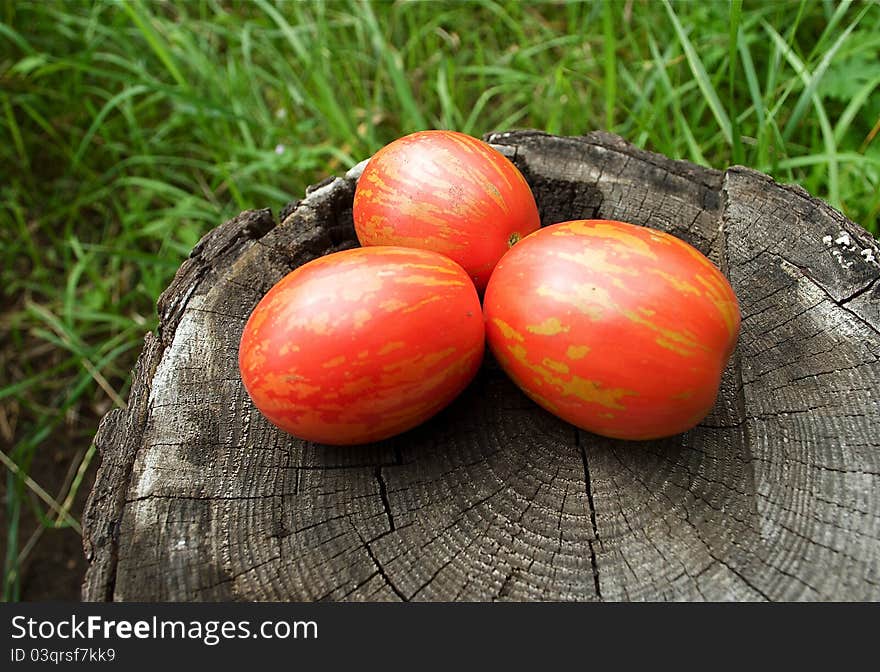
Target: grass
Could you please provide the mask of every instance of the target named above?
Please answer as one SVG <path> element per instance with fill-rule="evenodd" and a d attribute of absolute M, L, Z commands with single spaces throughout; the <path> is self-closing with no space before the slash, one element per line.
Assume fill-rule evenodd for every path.
<path fill-rule="evenodd" d="M 718 168 L 740 162 L 805 187 L 877 235 L 880 200 L 880 5 L 828 1 L 675 3 L 638 0 L 587 3 L 291 2 L 199 0 L 185 3 L 4 1 L 0 6 L 0 116 L 2 312 L 0 316 L 0 436 L 5 484 L 3 598 L 18 600 L 28 563 L 60 528 L 78 529 L 77 493 L 94 469 L 93 437 L 98 416 L 125 400 L 130 370 L 146 331 L 156 327 L 154 301 L 200 236 L 241 209 L 267 206 L 277 210 L 327 174 L 337 174 L 397 136 L 426 127 L 448 127 L 476 135 L 495 129 L 533 127 L 564 135 L 606 128 L 643 147 Z M 53 493 L 41 486 L 40 456 L 58 443 L 68 446 L 66 475 Z"/>

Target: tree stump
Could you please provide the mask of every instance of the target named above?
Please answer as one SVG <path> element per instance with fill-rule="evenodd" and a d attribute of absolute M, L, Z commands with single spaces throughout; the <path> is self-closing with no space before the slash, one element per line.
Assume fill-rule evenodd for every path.
<path fill-rule="evenodd" d="M 880 592 L 880 250 L 868 233 L 804 191 L 740 166 L 720 172 L 636 149 L 615 136 L 556 137 L 537 132 L 513 132 L 487 137 L 521 169 L 534 191 L 544 224 L 579 218 L 618 219 L 667 231 L 699 248 L 722 268 L 742 302 L 742 333 L 713 412 L 695 429 L 667 440 L 633 443 L 604 439 L 571 427 L 527 400 L 488 356 L 478 377 L 461 397 L 428 423 L 394 439 L 361 447 L 335 448 L 304 442 L 279 432 L 256 411 L 240 383 L 237 346 L 246 318 L 261 296 L 289 270 L 322 254 L 356 245 L 350 210 L 359 169 L 309 188 L 304 199 L 285 208 L 278 226 L 269 210 L 245 212 L 205 236 L 159 300 L 159 334 L 148 334 L 134 376 L 128 407 L 108 413 L 95 438 L 103 460 L 83 518 L 88 569 L 82 594 L 86 600 L 877 600 Z"/>

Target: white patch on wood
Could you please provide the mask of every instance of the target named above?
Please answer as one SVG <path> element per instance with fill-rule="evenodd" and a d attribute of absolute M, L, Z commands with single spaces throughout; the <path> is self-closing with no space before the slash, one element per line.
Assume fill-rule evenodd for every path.
<path fill-rule="evenodd" d="M 844 251 L 851 252 L 859 249 L 853 240 L 851 235 L 846 231 L 840 230 L 832 242 L 837 246 L 831 248 L 832 255 L 843 268 L 851 268 L 855 262 L 855 258 L 844 255 Z M 830 236 L 825 236 L 822 241 L 829 245 Z"/>
<path fill-rule="evenodd" d="M 327 194 L 336 189 L 335 183 L 339 178 L 336 179 L 309 193 L 303 201 L 303 204 L 311 204 L 322 199 Z"/>
<path fill-rule="evenodd" d="M 181 360 L 188 360 L 194 345 L 204 340 L 204 336 L 200 332 L 204 330 L 204 326 L 195 324 L 196 310 L 202 307 L 204 303 L 204 297 L 200 295 L 194 295 L 189 298 L 188 309 L 183 315 L 175 331 L 173 342 L 165 351 L 157 368 L 150 391 L 149 406 L 152 407 L 175 401 L 176 386 L 174 382 L 177 376 L 177 370 L 189 362 Z M 187 347 L 174 347 L 178 343 L 186 343 Z"/>
<path fill-rule="evenodd" d="M 135 524 L 134 522 L 135 534 L 139 530 L 146 530 L 157 524 L 158 515 L 156 509 L 156 499 L 143 499 L 128 505 L 134 507 L 134 514 Z"/>
<path fill-rule="evenodd" d="M 845 259 L 842 252 L 838 249 L 835 248 L 830 251 L 834 257 L 842 267 L 846 268 L 850 268 L 852 265 L 852 261 Z"/>
<path fill-rule="evenodd" d="M 358 163 L 347 171 L 345 175 L 346 179 L 355 181 L 359 179 L 364 169 L 369 161 L 369 158 Z"/>
<path fill-rule="evenodd" d="M 839 245 L 849 248 L 852 244 L 851 238 L 848 232 L 840 231 L 838 235 L 834 242 Z"/>
<path fill-rule="evenodd" d="M 151 467 L 150 462 L 155 462 L 155 459 L 151 457 L 156 451 L 147 451 L 144 467 L 140 474 L 136 487 L 136 497 L 144 497 L 150 494 L 157 479 L 157 473 L 155 469 Z"/>
<path fill-rule="evenodd" d="M 158 483 L 171 477 L 181 481 L 194 478 L 192 465 L 180 457 L 180 447 L 170 444 L 175 441 L 184 444 L 199 435 L 199 427 L 188 419 L 185 413 L 176 414 L 175 423 L 161 422 L 150 422 L 144 437 L 145 445 L 142 462 L 135 464 L 133 494 L 134 498 L 145 498 L 152 494 Z M 177 379 L 182 368 L 194 366 L 193 353 L 199 352 L 198 344 L 205 339 L 205 326 L 198 312 L 187 310 L 178 324 L 171 346 L 166 349 L 157 368 L 150 391 L 149 402 L 150 414 L 154 417 L 166 418 L 167 414 L 160 411 L 157 415 L 153 409 L 165 405 L 179 403 Z M 138 502 L 136 522 L 155 523 L 151 507 L 142 506 L 146 502 Z M 200 308 L 204 303 L 204 296 L 194 295 L 189 300 L 189 308 Z M 187 347 L 180 347 L 180 343 L 185 343 Z"/>
<path fill-rule="evenodd" d="M 836 248 L 832 248 L 831 253 L 844 268 L 848 268 L 852 267 L 856 259 L 853 257 L 846 259 L 843 253 L 844 250 L 851 252 L 858 251 L 861 257 L 868 263 L 877 263 L 875 254 L 873 249 L 869 248 L 860 249 L 860 247 L 848 232 L 841 230 L 833 241 L 840 249 Z M 831 236 L 824 236 L 823 241 L 826 245 L 830 245 L 832 238 Z"/>

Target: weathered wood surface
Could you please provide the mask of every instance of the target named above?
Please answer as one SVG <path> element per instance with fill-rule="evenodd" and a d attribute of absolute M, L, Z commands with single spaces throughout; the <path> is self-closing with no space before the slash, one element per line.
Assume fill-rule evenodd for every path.
<path fill-rule="evenodd" d="M 713 413 L 696 429 L 668 440 L 640 443 L 607 440 L 576 430 L 530 403 L 490 360 L 464 395 L 429 423 L 395 439 L 360 448 L 329 448 L 297 440 L 275 430 L 254 409 L 242 387 L 237 368 L 237 344 L 247 315 L 267 289 L 294 266 L 355 242 L 350 212 L 357 170 L 312 189 L 275 224 L 269 211 L 246 212 L 204 238 L 159 302 L 161 332 L 148 338 L 136 372 L 128 408 L 107 415 L 96 438 L 103 460 L 84 518 L 85 548 L 90 564 L 82 593 L 87 600 L 880 600 L 880 266 L 880 250 L 866 232 L 799 188 L 778 185 L 764 175 L 737 166 L 721 173 L 638 150 L 603 132 L 573 139 L 521 132 L 492 135 L 489 139 L 517 163 L 534 189 L 544 223 L 591 217 L 619 219 L 666 230 L 694 244 L 723 267 L 742 302 L 742 335 Z"/>

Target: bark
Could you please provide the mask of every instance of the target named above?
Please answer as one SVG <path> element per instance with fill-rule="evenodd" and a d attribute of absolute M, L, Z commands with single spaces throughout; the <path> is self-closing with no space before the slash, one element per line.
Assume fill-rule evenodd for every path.
<path fill-rule="evenodd" d="M 635 443 L 608 440 L 575 429 L 526 400 L 489 357 L 469 390 L 435 419 L 395 439 L 356 448 L 331 448 L 297 440 L 274 429 L 254 408 L 241 385 L 236 350 L 245 319 L 261 296 L 290 269 L 318 256 L 356 244 L 350 208 L 359 169 L 309 189 L 304 200 L 286 208 L 277 227 L 269 211 L 245 212 L 205 237 L 159 301 L 159 337 L 149 335 L 135 374 L 129 404 L 105 418 L 96 438 L 103 460 L 84 518 L 86 554 L 90 562 L 82 593 L 86 600 L 880 600 L 880 413 L 875 391 L 880 387 L 880 270 L 878 245 L 866 232 L 808 193 L 739 166 L 722 173 L 642 151 L 607 133 L 564 139 L 535 132 L 514 132 L 488 138 L 520 167 L 535 192 L 544 224 L 579 218 L 619 219 L 668 231 L 694 245 L 722 267 L 741 301 L 742 334 L 713 413 L 691 432 L 665 440 Z"/>

